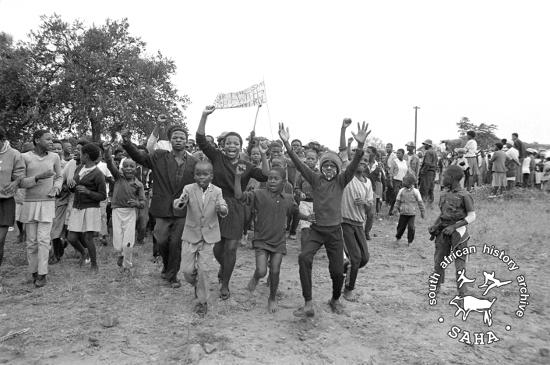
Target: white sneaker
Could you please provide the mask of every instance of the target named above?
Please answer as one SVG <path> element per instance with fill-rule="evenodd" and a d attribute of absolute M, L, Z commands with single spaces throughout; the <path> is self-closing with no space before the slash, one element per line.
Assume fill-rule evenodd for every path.
<path fill-rule="evenodd" d="M 15 230 L 14 227 L 11 226 L 8 228 L 8 232 L 11 232 Z"/>

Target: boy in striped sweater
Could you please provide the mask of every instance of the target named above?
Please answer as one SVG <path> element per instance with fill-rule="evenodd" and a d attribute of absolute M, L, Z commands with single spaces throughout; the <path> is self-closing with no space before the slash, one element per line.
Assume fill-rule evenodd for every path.
<path fill-rule="evenodd" d="M 397 226 L 396 239 L 395 243 L 398 244 L 407 227 L 407 240 L 409 245 L 413 242 L 415 233 L 415 227 L 414 223 L 417 212 L 416 205 L 420 211 L 423 220 L 425 217 L 425 209 L 420 192 L 414 186 L 416 180 L 414 176 L 408 173 L 403 180 L 403 186 L 399 191 L 396 198 L 395 209 L 400 214 L 398 224 Z"/>

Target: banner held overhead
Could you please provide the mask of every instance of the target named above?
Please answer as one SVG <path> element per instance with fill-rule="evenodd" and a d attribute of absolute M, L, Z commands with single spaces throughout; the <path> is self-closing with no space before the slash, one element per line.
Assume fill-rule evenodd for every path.
<path fill-rule="evenodd" d="M 264 81 L 253 85 L 248 88 L 241 91 L 222 94 L 218 94 L 214 102 L 216 109 L 250 107 L 266 103 L 266 96 Z"/>

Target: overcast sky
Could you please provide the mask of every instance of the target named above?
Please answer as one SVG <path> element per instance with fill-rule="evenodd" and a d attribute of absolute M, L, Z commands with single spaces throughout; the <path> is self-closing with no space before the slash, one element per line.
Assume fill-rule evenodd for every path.
<path fill-rule="evenodd" d="M 498 137 L 510 138 L 511 132 L 519 132 L 521 140 L 550 143 L 550 49 L 548 45 L 550 4 L 546 1 L 356 1 L 177 1 L 52 1 L 0 0 L 0 30 L 11 34 L 15 40 L 24 40 L 30 29 L 38 28 L 40 15 L 58 13 L 65 20 L 82 19 L 87 25 L 103 23 L 105 19 L 129 18 L 131 32 L 145 41 L 151 54 L 159 50 L 176 62 L 178 70 L 174 81 L 180 91 L 190 96 L 192 103 L 185 113 L 190 130 L 194 133 L 204 106 L 212 103 L 217 93 L 241 90 L 264 79 L 266 84 L 268 104 L 259 111 L 258 134 L 275 137 L 278 121 L 289 124 L 291 138 L 300 138 L 305 142 L 315 140 L 333 148 L 337 146 L 340 123 L 344 117 L 370 122 L 374 136 L 401 147 L 414 137 L 414 106 L 418 104 L 418 142 L 430 137 L 435 141 L 458 136 L 455 123 L 465 115 L 473 121 L 498 124 Z M 256 109 L 247 108 L 235 110 L 218 110 L 210 118 L 206 133 L 216 135 L 230 129 L 246 135 L 252 127 Z"/>

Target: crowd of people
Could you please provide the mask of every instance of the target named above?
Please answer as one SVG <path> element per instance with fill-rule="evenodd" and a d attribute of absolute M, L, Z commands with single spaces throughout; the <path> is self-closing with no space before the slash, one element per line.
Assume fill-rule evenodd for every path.
<path fill-rule="evenodd" d="M 251 133 L 246 149 L 241 135 L 235 132 L 224 133 L 216 139 L 206 133 L 207 118 L 216 108 L 205 107 L 194 139 L 189 138 L 187 129 L 177 124 L 168 128 L 168 119 L 162 115 L 145 145 L 135 145 L 128 130 L 121 131 L 122 142 L 56 139 L 46 130 L 35 130 L 31 143 L 24 144 L 19 151 L 10 146 L 4 129 L 0 126 L 0 266 L 4 255 L 4 244 L 8 230 L 18 227 L 20 242 L 26 243 L 29 272 L 36 287 L 46 286 L 49 265 L 60 263 L 69 244 L 79 253 L 79 265 L 89 265 L 93 273 L 99 271 L 95 242 L 105 245 L 111 240 L 121 272 L 128 272 L 133 266 L 133 246 L 143 243 L 148 229 L 152 230 L 154 260 L 162 260 L 162 277 L 171 287 L 178 288 L 181 284 L 178 274 L 195 287 L 196 313 L 206 315 L 208 307 L 210 253 L 218 263 L 219 296 L 223 301 L 231 297 L 230 282 L 235 265 L 238 247 L 246 243 L 247 231 L 253 231 L 251 242 L 256 255 L 256 267 L 247 286 L 253 292 L 261 278 L 267 275 L 270 288 L 268 307 L 271 312 L 277 311 L 277 292 L 281 262 L 286 253 L 286 240 L 295 240 L 300 229 L 301 247 L 298 262 L 304 305 L 293 312 L 297 316 L 314 317 L 312 298 L 312 268 L 314 255 L 323 245 L 327 252 L 332 289 L 329 305 L 336 314 L 343 311 L 341 297 L 349 301 L 357 300 L 355 285 L 359 270 L 369 262 L 368 242 L 375 218 L 387 206 L 389 215 L 399 214 L 395 238 L 398 243 L 407 229 L 407 244 L 413 243 L 415 235 L 415 216 L 419 213 L 424 219 L 426 207 L 432 207 L 436 180 L 443 191 L 438 206 L 442 213 L 429 230 L 436 243 L 434 268 L 443 277 L 439 261 L 452 250 L 462 247 L 468 240 L 466 226 L 475 219 L 473 201 L 468 192 L 477 184 L 492 183 L 495 197 L 516 182 L 528 186 L 547 186 L 550 175 L 550 156 L 543 162 L 540 155 L 522 147 L 516 134 L 513 143 L 496 143 L 492 152 L 478 151 L 474 132 L 469 132 L 466 146 L 447 155 L 436 150 L 431 140 L 425 140 L 419 150 L 412 141 L 395 151 L 390 143 L 384 150 L 365 145 L 370 132 L 364 122 L 348 140 L 345 135 L 352 123 L 349 118 L 342 121 L 338 152 L 323 150 L 317 141 L 305 145 L 298 139 L 291 139 L 289 129 L 280 124 L 278 140 L 270 142 Z M 457 271 L 466 263 L 456 260 Z"/>

